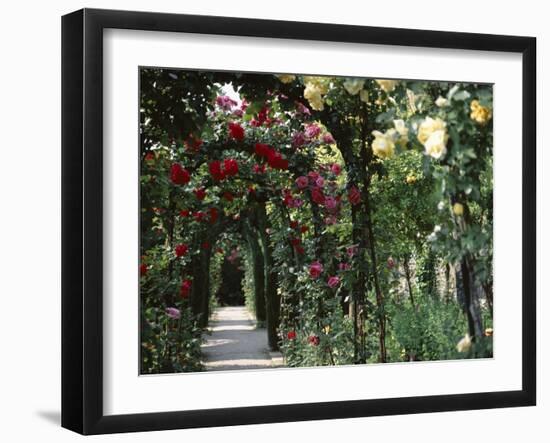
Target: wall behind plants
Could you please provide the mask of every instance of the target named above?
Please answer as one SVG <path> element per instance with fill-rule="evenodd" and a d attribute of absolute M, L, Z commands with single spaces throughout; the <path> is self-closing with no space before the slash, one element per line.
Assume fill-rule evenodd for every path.
<path fill-rule="evenodd" d="M 5 419 L 0 434 L 2 440 L 12 442 L 36 441 L 71 442 L 85 439 L 58 427 L 60 400 L 60 72 L 60 15 L 81 7 L 96 7 L 329 22 L 384 26 L 527 35 L 539 37 L 539 152 L 542 152 L 543 123 L 550 118 L 548 108 L 542 109 L 542 103 L 550 103 L 550 90 L 542 81 L 550 72 L 550 35 L 542 2 L 484 2 L 464 0 L 445 9 L 440 1 L 411 2 L 397 0 L 391 4 L 345 0 L 338 2 L 297 2 L 289 0 L 268 3 L 258 2 L 209 0 L 180 3 L 162 0 L 153 3 L 142 0 L 82 1 L 55 0 L 51 2 L 9 2 L 3 8 L 2 47 L 3 60 L 0 78 L 3 105 L 0 109 L 3 133 L 3 171 L 0 175 L 2 194 L 2 243 L 0 292 L 3 317 L 0 328 L 4 337 L 0 383 L 0 412 Z M 371 440 L 424 442 L 505 441 L 547 442 L 550 432 L 545 422 L 550 412 L 550 385 L 542 375 L 539 379 L 539 407 L 528 408 L 298 423 L 96 437 L 93 441 L 174 442 L 184 439 L 226 443 L 295 441 L 301 439 L 324 441 L 339 440 L 344 435 Z M 546 198 L 539 197 L 539 226 L 549 224 L 549 182 L 539 173 L 539 189 Z M 550 244 L 547 232 L 540 232 L 539 275 L 550 266 Z M 539 374 L 546 374 L 550 366 L 548 346 L 539 346 Z M 550 327 L 539 320 L 539 344 L 550 341 Z M 539 172 L 550 171 L 550 156 L 540 157 Z M 550 283 L 539 278 L 539 294 L 548 294 Z M 549 309 L 547 300 L 540 299 L 539 314 Z"/>

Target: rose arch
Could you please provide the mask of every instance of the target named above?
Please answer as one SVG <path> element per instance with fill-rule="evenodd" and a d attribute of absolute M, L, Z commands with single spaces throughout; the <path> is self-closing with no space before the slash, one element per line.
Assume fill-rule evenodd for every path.
<path fill-rule="evenodd" d="M 177 370 L 193 370 L 177 357 L 184 351 L 198 352 L 189 341 L 209 322 L 213 266 L 220 266 L 216 256 L 230 253 L 226 246 L 240 242 L 251 277 L 256 319 L 266 324 L 269 348 L 283 350 L 290 361 L 300 359 L 295 343 L 302 339 L 314 347 L 318 364 L 357 363 L 388 360 L 387 311 L 390 297 L 395 291 L 397 269 L 402 269 L 408 283 L 409 303 L 415 307 L 410 269 L 415 266 L 427 275 L 442 257 L 450 257 L 455 266 L 456 280 L 471 337 L 482 337 L 483 329 L 479 305 L 481 292 L 492 303 L 490 263 L 481 256 L 482 237 L 466 247 L 463 239 L 488 234 L 487 218 L 479 213 L 488 209 L 487 194 L 476 179 L 484 173 L 489 158 L 490 110 L 472 98 L 486 99 L 477 85 L 462 86 L 460 90 L 427 89 L 418 82 L 279 75 L 218 73 L 147 69 L 141 71 L 141 313 L 142 330 L 146 337 L 159 337 L 168 332 L 179 338 L 163 350 Z M 159 350 L 149 344 L 144 350 L 147 368 L 154 364 Z M 432 208 L 434 188 L 445 209 Z M 433 99 L 441 94 L 447 96 L 445 107 Z M 427 248 L 425 239 L 429 237 L 435 248 Z M 454 238 L 444 237 L 450 231 L 459 233 Z M 411 250 L 423 258 L 412 260 Z M 158 319 L 166 313 L 168 324 Z"/>

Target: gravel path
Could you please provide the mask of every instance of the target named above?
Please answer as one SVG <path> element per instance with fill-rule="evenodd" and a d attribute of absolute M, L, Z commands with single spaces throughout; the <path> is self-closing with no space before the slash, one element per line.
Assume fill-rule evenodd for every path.
<path fill-rule="evenodd" d="M 283 366 L 281 358 L 272 358 L 268 350 L 266 329 L 256 329 L 255 321 L 251 315 L 245 307 L 237 307 L 225 307 L 217 308 L 210 321 L 210 327 L 211 335 L 205 334 L 205 342 L 202 347 L 205 368 L 209 371 L 255 369 L 265 369 Z"/>

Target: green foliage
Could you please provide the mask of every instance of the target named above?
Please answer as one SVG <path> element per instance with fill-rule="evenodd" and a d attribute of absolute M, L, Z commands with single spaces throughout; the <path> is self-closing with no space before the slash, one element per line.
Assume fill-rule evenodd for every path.
<path fill-rule="evenodd" d="M 466 320 L 459 307 L 456 303 L 447 303 L 426 295 L 416 297 L 416 307 L 407 302 L 388 304 L 388 315 L 391 319 L 392 343 L 392 359 L 400 361 L 420 360 L 424 361 L 433 360 L 443 360 L 460 358 L 460 354 L 456 349 L 457 344 L 467 331 L 467 325 Z"/>

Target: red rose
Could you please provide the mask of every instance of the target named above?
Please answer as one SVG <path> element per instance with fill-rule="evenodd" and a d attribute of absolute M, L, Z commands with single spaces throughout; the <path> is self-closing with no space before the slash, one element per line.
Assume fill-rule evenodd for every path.
<path fill-rule="evenodd" d="M 318 346 L 320 342 L 320 338 L 319 337 L 315 335 L 312 335 L 308 337 L 308 341 L 310 344 L 314 346 Z"/>
<path fill-rule="evenodd" d="M 288 340 L 292 340 L 296 339 L 296 332 L 292 330 L 287 333 L 287 336 Z"/>
<path fill-rule="evenodd" d="M 177 257 L 181 257 L 187 254 L 188 250 L 188 246 L 185 244 L 178 244 L 175 248 L 175 253 Z"/>
<path fill-rule="evenodd" d="M 282 157 L 282 154 L 277 151 L 273 150 L 270 150 L 267 155 L 267 161 L 269 165 L 270 166 L 274 169 L 287 170 L 289 165 L 288 160 L 287 160 Z"/>
<path fill-rule="evenodd" d="M 190 181 L 190 173 L 186 170 L 178 163 L 174 163 L 171 167 L 170 174 L 170 178 L 173 183 L 179 185 L 184 185 Z"/>
<path fill-rule="evenodd" d="M 203 249 L 208 250 L 210 247 L 210 243 L 206 241 L 204 242 L 203 242 L 201 246 L 202 246 Z"/>
<path fill-rule="evenodd" d="M 192 284 L 192 281 L 188 279 L 184 279 L 186 280 L 183 280 L 180 289 L 180 296 L 185 299 L 188 299 Z"/>
<path fill-rule="evenodd" d="M 206 190 L 205 192 L 204 188 L 197 188 L 193 191 L 197 199 L 202 200 L 204 199 L 206 195 Z"/>
<path fill-rule="evenodd" d="M 224 162 L 224 173 L 228 176 L 235 176 L 239 171 L 239 167 L 238 162 L 234 159 L 225 159 Z"/>
<path fill-rule="evenodd" d="M 301 234 L 302 233 L 306 233 L 309 229 L 310 228 L 306 225 L 302 225 L 300 229 Z"/>
<path fill-rule="evenodd" d="M 292 229 L 296 229 L 297 228 L 299 224 L 298 221 L 293 220 L 293 221 L 290 222 L 290 226 Z"/>
<path fill-rule="evenodd" d="M 148 270 L 147 266 L 143 263 L 141 264 L 140 265 L 140 276 L 144 276 L 146 275 Z"/>
<path fill-rule="evenodd" d="M 219 181 L 223 180 L 225 178 L 225 174 L 223 170 L 222 172 L 221 162 L 217 160 L 215 160 L 209 164 L 209 170 L 214 180 Z"/>
<path fill-rule="evenodd" d="M 310 277 L 314 278 L 318 278 L 321 274 L 323 271 L 323 265 L 319 262 L 317 261 L 310 264 L 309 271 Z"/>
<path fill-rule="evenodd" d="M 190 211 L 188 210 L 181 210 L 179 213 L 181 217 L 188 217 L 190 215 Z"/>
<path fill-rule="evenodd" d="M 222 195 L 224 199 L 225 199 L 230 202 L 232 202 L 234 199 L 234 197 L 232 193 L 230 192 L 224 192 Z"/>
<path fill-rule="evenodd" d="M 204 218 L 207 215 L 202 211 L 198 211 L 193 214 L 195 219 L 197 222 L 201 222 Z"/>
<path fill-rule="evenodd" d="M 238 141 L 242 141 L 244 139 L 245 133 L 244 128 L 240 125 L 238 123 L 230 122 L 228 126 L 229 128 L 229 133 L 230 137 Z"/>
<path fill-rule="evenodd" d="M 300 245 L 301 244 L 301 240 L 298 238 L 291 238 L 291 242 L 292 246 L 296 247 Z"/>
<path fill-rule="evenodd" d="M 145 158 L 144 158 L 146 162 L 151 162 L 155 160 L 155 156 L 153 152 L 148 152 L 145 156 Z"/>
<path fill-rule="evenodd" d="M 258 114 L 258 119 L 257 119 L 260 125 L 262 125 L 265 121 L 266 123 L 268 112 L 270 111 L 266 108 L 268 107 L 263 107 Z"/>
<path fill-rule="evenodd" d="M 260 157 L 267 157 L 268 153 L 270 152 L 272 148 L 266 144 L 260 143 L 256 143 L 255 146 L 255 154 Z"/>
<path fill-rule="evenodd" d="M 311 191 L 311 197 L 314 202 L 320 205 L 324 205 L 325 201 L 325 197 L 323 192 L 321 188 L 317 187 L 314 187 Z"/>
<path fill-rule="evenodd" d="M 218 209 L 214 207 L 213 207 L 209 209 L 210 220 L 209 220 L 211 224 L 213 224 L 217 221 L 219 213 Z"/>
<path fill-rule="evenodd" d="M 190 136 L 185 142 L 185 145 L 187 149 L 193 152 L 197 152 L 200 148 L 202 146 L 203 142 L 204 141 L 199 138 L 195 138 L 194 136 Z"/>
<path fill-rule="evenodd" d="M 356 186 L 353 186 L 349 189 L 348 194 L 348 199 L 350 203 L 354 206 L 359 204 L 361 201 L 361 196 L 360 192 Z"/>

